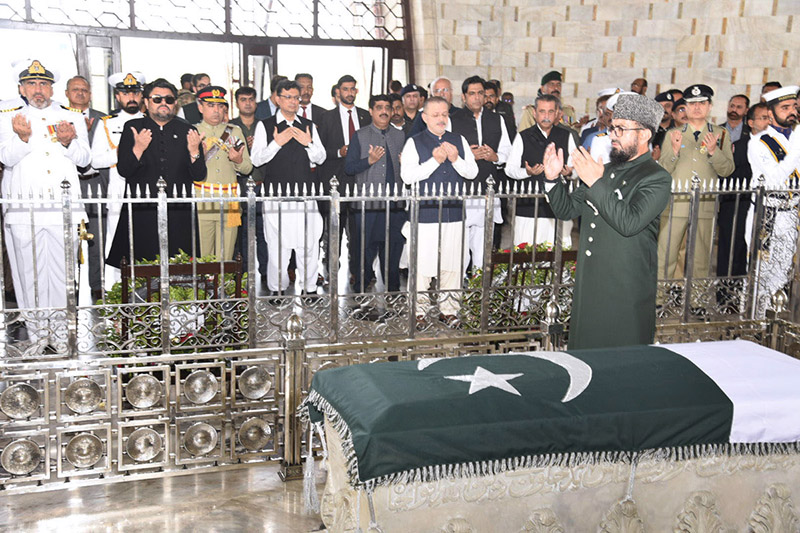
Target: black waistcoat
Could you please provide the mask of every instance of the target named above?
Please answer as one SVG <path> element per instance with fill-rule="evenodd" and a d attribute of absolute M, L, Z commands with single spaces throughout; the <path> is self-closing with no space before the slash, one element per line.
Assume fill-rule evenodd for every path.
<path fill-rule="evenodd" d="M 543 155 L 546 148 L 550 143 L 555 143 L 556 147 L 563 150 L 565 162 L 569 156 L 568 150 L 570 134 L 565 128 L 553 127 L 548 137 L 544 137 L 538 126 L 535 125 L 519 133 L 523 141 L 523 154 L 520 162 L 508 162 L 512 164 L 519 164 L 524 167 L 526 161 L 530 167 L 543 162 Z M 520 199 L 517 204 L 517 215 L 528 217 L 535 217 L 536 199 Z M 545 193 L 544 184 L 546 180 L 543 173 L 529 177 L 533 184 L 533 190 L 538 193 Z M 550 206 L 544 199 L 539 199 L 538 217 L 555 218 Z"/>
<path fill-rule="evenodd" d="M 490 147 L 497 153 L 502 134 L 500 121 L 503 119 L 496 113 L 484 110 L 481 115 L 481 123 L 482 143 L 479 144 L 477 122 L 473 114 L 468 108 L 462 108 L 451 116 L 452 131 L 463 136 L 470 146 L 484 144 Z M 480 182 L 485 190 L 485 181 L 491 175 L 494 179 L 496 188 L 498 180 L 498 169 L 494 163 L 486 160 L 476 161 L 479 171 L 475 183 Z"/>
<path fill-rule="evenodd" d="M 267 191 L 271 183 L 275 191 L 279 183 L 284 192 L 289 185 L 292 195 L 296 184 L 300 192 L 304 183 L 310 188 L 316 181 L 310 167 L 310 162 L 306 148 L 295 139 L 290 139 L 264 167 L 264 181 Z M 264 125 L 268 143 L 272 142 L 276 125 L 279 133 L 287 129 L 290 125 L 285 121 L 277 122 L 276 114 L 262 121 Z M 308 128 L 313 138 L 313 124 L 311 120 L 296 116 L 294 122 L 295 127 L 304 130 Z"/>

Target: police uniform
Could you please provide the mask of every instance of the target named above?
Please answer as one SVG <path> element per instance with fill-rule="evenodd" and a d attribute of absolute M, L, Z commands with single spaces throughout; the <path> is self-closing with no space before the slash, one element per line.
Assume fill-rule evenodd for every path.
<path fill-rule="evenodd" d="M 206 137 L 203 139 L 207 170 L 207 176 L 205 182 L 195 182 L 195 195 L 202 197 L 213 197 L 238 196 L 237 172 L 245 175 L 250 173 L 253 167 L 246 144 L 245 136 L 239 126 L 223 122 L 213 127 L 204 120 L 195 125 L 197 130 Z M 204 202 L 197 205 L 198 231 L 200 243 L 200 254 L 204 256 L 213 254 L 224 260 L 232 260 L 241 219 L 241 210 L 238 202 L 224 202 L 222 208 L 223 221 L 221 229 L 220 214 L 220 206 L 218 202 Z M 216 86 L 207 86 L 198 95 L 198 100 L 204 102 L 225 103 L 226 89 Z M 243 146 L 242 163 L 235 163 L 228 158 L 230 148 Z"/>
<path fill-rule="evenodd" d="M 109 179 L 107 196 L 111 201 L 107 204 L 106 235 L 111 236 L 115 234 L 119 219 L 122 204 L 121 199 L 125 194 L 126 181 L 117 170 L 117 148 L 126 123 L 130 120 L 144 117 L 141 111 L 132 114 L 123 109 L 119 109 L 112 114 L 102 117 L 95 130 L 92 142 L 92 167 L 99 169 L 109 168 Z M 142 86 L 146 81 L 143 75 L 137 71 L 127 73 L 117 73 L 109 77 L 109 84 L 117 91 L 142 91 Z M 118 268 L 106 264 L 105 275 L 106 290 L 110 290 L 114 283 L 120 281 L 120 273 Z M 104 243 L 106 255 L 110 250 L 113 238 L 107 238 Z"/>
<path fill-rule="evenodd" d="M 784 190 L 797 187 L 800 180 L 800 130 L 796 126 L 793 132 L 786 128 L 768 126 L 764 131 L 752 136 L 748 145 L 748 159 L 751 166 L 753 179 L 758 180 L 763 174 L 767 191 L 764 206 L 764 220 L 761 229 L 759 256 L 759 280 L 756 299 L 756 318 L 763 318 L 774 293 L 783 288 L 790 279 L 798 234 L 798 199 L 796 195 L 780 192 L 769 193 L 770 189 Z M 765 101 L 769 104 L 796 98 L 798 86 L 789 86 L 764 94 Z M 752 227 L 752 215 L 748 215 L 748 227 Z"/>
<path fill-rule="evenodd" d="M 726 129 L 707 122 L 700 131 L 695 131 L 688 122 L 681 127 L 669 130 L 664 139 L 659 163 L 672 175 L 674 181 L 681 185 L 686 183 L 690 185 L 695 174 L 701 181 L 701 187 L 708 189 L 717 185 L 720 176 L 728 176 L 735 170 L 730 139 Z M 690 202 L 689 198 L 678 198 L 673 203 L 672 207 L 665 210 L 661 218 L 658 253 L 659 261 L 659 277 L 666 279 L 675 279 L 678 266 L 678 256 L 680 245 L 686 236 L 689 220 Z M 715 210 L 715 202 L 713 198 L 701 197 L 692 274 L 699 279 L 710 276 L 709 268 Z M 684 92 L 687 102 L 710 100 L 714 90 L 705 85 L 692 85 Z M 708 132 L 718 137 L 717 147 L 711 156 L 703 140 Z M 682 138 L 681 147 L 678 153 L 673 150 L 671 137 L 672 131 L 680 131 Z"/>
<path fill-rule="evenodd" d="M 86 124 L 81 113 L 54 102 L 42 109 L 27 105 L 6 110 L 0 117 L 0 160 L 6 167 L 2 188 L 3 198 L 55 198 L 55 202 L 36 202 L 31 216 L 28 204 L 5 204 L 4 226 L 17 300 L 21 309 L 63 308 L 67 305 L 66 289 L 66 258 L 77 258 L 78 238 L 75 232 L 75 249 L 70 253 L 65 253 L 63 219 L 61 203 L 62 182 L 66 180 L 71 186 L 70 191 L 74 198 L 73 220 L 75 224 L 86 216 L 78 200 L 80 193 L 77 166 L 87 166 L 91 160 Z M 34 319 L 26 319 L 29 339 L 63 349 L 66 338 L 66 321 L 62 320 Z M 20 83 L 30 80 L 46 80 L 53 83 L 56 77 L 38 61 L 33 61 L 19 75 Z M 57 140 L 56 127 L 62 120 L 74 125 L 77 136 L 66 148 Z M 23 142 L 13 130 L 12 119 L 19 114 L 30 122 L 31 134 L 28 142 Z M 31 234 L 35 234 L 35 246 Z"/>

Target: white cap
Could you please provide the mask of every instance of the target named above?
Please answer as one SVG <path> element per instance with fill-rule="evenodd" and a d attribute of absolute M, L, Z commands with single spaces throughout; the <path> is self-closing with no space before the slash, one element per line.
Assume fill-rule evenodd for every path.
<path fill-rule="evenodd" d="M 767 92 L 763 96 L 766 103 L 777 102 L 785 100 L 796 99 L 800 88 L 796 84 L 791 86 L 787 86 Z"/>
<path fill-rule="evenodd" d="M 129 88 L 142 90 L 143 87 L 146 82 L 145 76 L 141 72 L 135 71 L 130 71 L 128 72 L 120 72 L 113 74 L 108 78 L 108 82 L 111 87 L 115 89 L 121 90 Z"/>
<path fill-rule="evenodd" d="M 622 92 L 622 89 L 618 88 L 619 87 L 616 87 L 612 88 L 607 88 L 602 90 L 597 93 L 597 96 L 600 97 L 609 95 L 613 95 Z"/>
<path fill-rule="evenodd" d="M 606 103 L 606 109 L 613 111 L 613 108 L 617 101 L 619 96 L 627 94 L 638 94 L 631 91 L 623 91 L 615 93 L 613 96 L 612 95 Z"/>
<path fill-rule="evenodd" d="M 54 83 L 59 80 L 59 71 L 51 65 L 43 65 L 39 59 L 26 58 L 12 62 L 13 75 L 17 76 L 20 82 L 27 77 L 22 74 L 27 70 L 29 78 L 47 79 Z"/>

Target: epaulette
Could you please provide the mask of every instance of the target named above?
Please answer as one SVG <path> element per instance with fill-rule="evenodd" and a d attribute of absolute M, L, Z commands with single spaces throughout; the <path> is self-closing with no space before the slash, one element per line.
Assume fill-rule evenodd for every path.
<path fill-rule="evenodd" d="M 609 134 L 606 132 L 601 132 L 603 133 L 599 133 L 595 136 L 597 137 L 601 137 L 606 136 Z"/>
<path fill-rule="evenodd" d="M 707 125 L 709 133 L 713 133 L 713 125 L 712 123 L 708 123 Z"/>
<path fill-rule="evenodd" d="M 101 120 L 107 120 L 112 118 L 116 118 L 118 115 L 118 113 L 114 112 L 110 114 L 102 117 L 101 116 Z"/>
<path fill-rule="evenodd" d="M 82 115 L 82 111 L 78 109 L 69 107 L 62 105 L 61 104 L 61 108 L 72 112 L 81 113 Z"/>
<path fill-rule="evenodd" d="M 0 110 L 0 113 L 4 113 L 16 111 L 20 110 L 24 107 L 23 106 L 20 106 L 16 107 L 8 109 Z"/>

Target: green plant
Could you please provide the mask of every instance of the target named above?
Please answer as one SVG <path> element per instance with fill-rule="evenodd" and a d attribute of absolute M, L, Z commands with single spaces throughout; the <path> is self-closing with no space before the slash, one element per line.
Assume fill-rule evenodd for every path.
<path fill-rule="evenodd" d="M 189 276 L 177 276 L 170 274 L 169 301 L 188 303 L 170 307 L 170 315 L 176 319 L 171 325 L 170 345 L 191 351 L 213 340 L 230 345 L 225 349 L 232 349 L 246 343 L 247 315 L 236 311 L 236 300 L 213 307 L 207 301 L 212 298 L 222 298 L 213 289 L 215 280 L 220 274 L 199 274 L 193 278 Z M 129 293 L 133 303 L 122 301 L 122 283 L 118 282 L 105 295 L 105 305 L 101 305 L 99 311 L 105 325 L 103 338 L 99 343 L 99 347 L 113 356 L 125 354 L 113 353 L 120 350 L 152 350 L 161 347 L 161 315 L 159 306 L 142 304 L 157 304 L 161 301 L 157 278 L 150 278 L 151 290 L 147 298 L 147 278 L 137 277 L 130 281 Z M 247 273 L 241 274 L 240 291 L 236 291 L 236 274 L 226 273 L 222 278 L 221 286 L 226 299 L 237 299 L 247 296 L 246 287 Z M 193 263 L 196 259 L 180 249 L 168 262 L 172 265 Z M 197 258 L 197 264 L 218 264 L 218 258 L 212 254 Z M 161 262 L 158 256 L 152 260 L 140 260 L 137 265 L 156 265 Z M 127 332 L 123 326 L 123 320 L 127 321 Z M 229 338 L 233 330 L 234 338 Z"/>
<path fill-rule="evenodd" d="M 495 262 L 491 267 L 492 276 L 488 295 L 482 295 L 485 270 L 479 269 L 469 278 L 462 307 L 465 326 L 470 329 L 479 328 L 482 306 L 489 306 L 489 327 L 507 329 L 531 326 L 538 324 L 544 319 L 544 306 L 550 295 L 549 286 L 555 280 L 555 270 L 551 261 L 537 261 L 533 264 L 521 254 L 531 254 L 534 250 L 534 246 L 527 243 L 522 243 L 514 247 L 513 265 L 511 249 L 502 250 L 505 261 Z M 564 261 L 561 284 L 572 285 L 575 269 L 575 261 Z M 546 242 L 536 245 L 535 251 L 542 254 L 553 251 L 553 243 Z M 568 316 L 568 311 L 562 307 L 562 320 Z M 536 260 L 536 253 L 531 257 Z M 565 252 L 571 248 L 564 247 Z"/>

